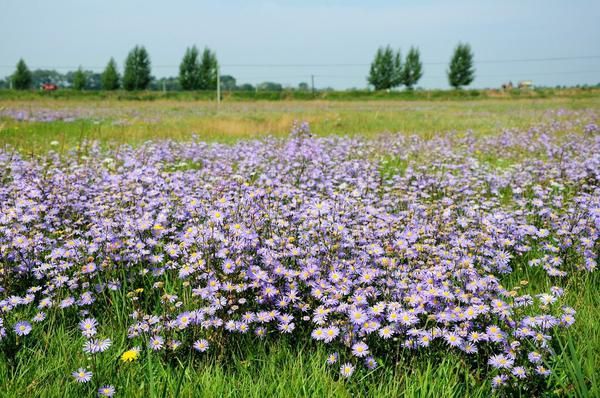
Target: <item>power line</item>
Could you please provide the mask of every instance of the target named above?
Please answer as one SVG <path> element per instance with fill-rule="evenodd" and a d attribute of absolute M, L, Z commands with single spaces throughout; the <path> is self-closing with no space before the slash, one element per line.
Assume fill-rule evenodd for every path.
<path fill-rule="evenodd" d="M 476 61 L 476 63 L 515 63 L 536 62 L 557 61 L 572 60 L 595 59 L 600 58 L 600 55 L 589 55 L 587 56 L 563 57 L 538 58 L 520 59 L 498 60 L 490 60 Z"/>
<path fill-rule="evenodd" d="M 572 60 L 591 59 L 600 59 L 600 55 L 587 55 L 585 56 L 563 57 L 531 58 L 516 59 L 494 60 L 474 60 L 474 64 L 510 63 L 539 62 Z M 322 64 L 225 64 L 222 66 L 231 67 L 361 67 L 370 66 L 370 63 L 332 63 L 328 64 L 324 63 Z M 444 65 L 448 64 L 448 61 L 432 61 L 428 62 L 423 62 L 423 65 Z"/>
<path fill-rule="evenodd" d="M 355 79 L 364 78 L 366 75 L 340 75 L 307 74 L 303 75 L 270 76 L 262 75 L 255 75 L 249 76 L 247 75 L 235 76 L 236 80 L 263 79 L 270 79 L 274 80 L 279 79 L 309 79 L 311 76 L 315 78 L 338 79 Z M 518 75 L 537 76 L 550 75 L 573 74 L 600 73 L 600 69 L 595 70 L 560 71 L 552 72 L 528 72 L 524 71 L 518 72 L 513 72 L 501 74 L 476 74 L 476 77 L 505 77 L 508 75 Z M 422 79 L 433 79 L 446 78 L 446 75 L 424 75 Z"/>
<path fill-rule="evenodd" d="M 600 73 L 600 69 L 596 70 L 589 70 L 567 71 L 543 72 L 512 72 L 500 74 L 480 74 L 476 73 L 476 77 L 502 77 L 508 75 L 530 75 L 534 76 L 543 75 L 568 74 Z M 358 75 L 321 75 L 315 74 L 314 77 L 327 78 L 358 78 Z M 446 78 L 446 75 L 423 75 L 423 78 Z"/>
<path fill-rule="evenodd" d="M 274 68 L 309 68 L 332 67 L 361 67 L 370 66 L 370 63 L 316 63 L 312 64 L 292 63 L 244 63 L 242 64 L 222 64 L 221 67 L 242 68 L 261 68 L 265 67 Z M 496 59 L 482 60 L 474 60 L 474 64 L 491 64 L 514 63 L 543 62 L 550 62 L 574 60 L 579 60 L 600 59 L 600 55 L 582 55 L 580 56 L 574 56 L 535 58 Z M 46 69 L 76 69 L 80 67 L 91 69 L 102 69 L 106 66 L 91 66 L 73 65 L 69 66 L 65 65 L 60 66 L 44 65 L 36 65 L 31 68 Z M 423 65 L 446 65 L 449 61 L 430 61 L 428 62 L 423 62 Z M 179 65 L 160 64 L 151 66 L 154 68 L 177 68 Z M 13 68 L 15 65 L 0 65 L 0 68 Z"/>

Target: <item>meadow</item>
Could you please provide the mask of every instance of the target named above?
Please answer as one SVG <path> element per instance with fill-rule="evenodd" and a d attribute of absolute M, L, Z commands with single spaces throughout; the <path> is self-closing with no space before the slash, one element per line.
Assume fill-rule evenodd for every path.
<path fill-rule="evenodd" d="M 522 98 L 496 94 L 485 99 L 454 99 L 449 93 L 439 99 L 393 100 L 394 96 L 368 100 L 342 100 L 334 101 L 323 99 L 310 100 L 250 101 L 237 100 L 225 101 L 219 106 L 213 101 L 202 100 L 192 101 L 186 97 L 169 99 L 169 94 L 144 102 L 142 94 L 134 95 L 135 100 L 119 100 L 121 94 L 114 94 L 103 100 L 98 93 L 60 93 L 59 98 L 40 93 L 0 95 L 0 144 L 31 153 L 48 151 L 51 142 L 58 142 L 60 150 L 76 147 L 80 142 L 93 140 L 104 144 L 127 144 L 138 145 L 149 140 L 166 139 L 189 140 L 194 136 L 208 142 L 234 143 L 242 139 L 254 139 L 268 136 L 283 137 L 287 135 L 293 122 L 297 120 L 309 122 L 313 133 L 319 136 L 334 134 L 352 136 L 374 136 L 387 132 L 401 132 L 405 134 L 418 134 L 426 138 L 448 131 L 464 132 L 470 130 L 482 135 L 499 133 L 504 128 L 525 128 L 543 121 L 551 110 L 564 109 L 568 110 L 593 109 L 600 107 L 600 97 L 597 90 L 566 90 L 548 98 Z"/>
<path fill-rule="evenodd" d="M 0 102 L 0 396 L 237 397 L 292 396 L 379 397 L 600 396 L 600 333 L 598 257 L 600 252 L 600 96 L 562 96 L 546 98 L 494 98 L 463 100 L 249 101 L 186 101 L 164 98 L 151 101 L 107 100 L 91 101 L 79 98 L 10 98 Z"/>

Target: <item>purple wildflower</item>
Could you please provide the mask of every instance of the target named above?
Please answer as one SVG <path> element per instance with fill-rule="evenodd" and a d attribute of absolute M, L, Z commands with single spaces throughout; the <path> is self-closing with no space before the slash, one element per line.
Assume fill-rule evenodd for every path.
<path fill-rule="evenodd" d="M 23 336 L 27 335 L 31 332 L 32 328 L 31 324 L 29 322 L 25 321 L 20 321 L 15 324 L 14 328 L 15 332 L 18 336 Z"/>
<path fill-rule="evenodd" d="M 205 352 L 209 349 L 209 345 L 208 341 L 204 339 L 200 339 L 200 340 L 195 341 L 193 345 L 194 349 L 195 349 L 200 352 Z"/>
<path fill-rule="evenodd" d="M 102 397 L 113 397 L 116 392 L 116 390 L 114 386 L 110 385 L 105 385 L 101 387 L 100 387 L 98 391 L 98 395 Z"/>
<path fill-rule="evenodd" d="M 72 375 L 78 383 L 86 383 L 90 381 L 92 379 L 93 373 L 84 368 L 80 368 L 76 371 L 72 372 Z"/>
<path fill-rule="evenodd" d="M 352 364 L 348 363 L 344 363 L 346 364 L 341 365 L 340 369 L 340 373 L 344 378 L 348 378 L 351 377 L 354 372 L 355 368 Z"/>

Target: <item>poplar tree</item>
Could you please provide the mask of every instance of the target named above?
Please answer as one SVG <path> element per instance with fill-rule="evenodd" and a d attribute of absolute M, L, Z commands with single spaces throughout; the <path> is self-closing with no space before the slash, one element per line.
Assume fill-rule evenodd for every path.
<path fill-rule="evenodd" d="M 125 68 L 123 78 L 123 86 L 127 91 L 138 90 L 144 90 L 149 86 L 151 79 L 151 65 L 150 58 L 146 50 L 143 46 L 135 46 L 128 55 L 125 62 Z"/>
<path fill-rule="evenodd" d="M 377 51 L 375 57 L 371 65 L 369 75 L 367 79 L 369 83 L 374 86 L 375 90 L 379 90 L 390 89 L 401 84 L 402 72 L 402 65 L 400 51 L 395 53 L 390 46 L 384 47 L 386 48 L 380 47 Z"/>
<path fill-rule="evenodd" d="M 198 59 L 199 53 L 195 44 L 192 48 L 187 48 L 179 69 L 179 80 L 182 90 L 198 90 L 201 85 L 201 65 Z"/>
<path fill-rule="evenodd" d="M 116 61 L 111 57 L 106 67 L 101 76 L 101 81 L 102 89 L 107 90 L 115 90 L 119 88 L 120 84 L 120 77 L 118 73 Z"/>
<path fill-rule="evenodd" d="M 16 69 L 14 73 L 11 78 L 14 89 L 19 90 L 26 90 L 31 88 L 32 80 L 32 74 L 23 59 L 20 59 L 16 65 Z"/>
<path fill-rule="evenodd" d="M 205 48 L 202 54 L 200 65 L 200 81 L 199 88 L 203 90 L 212 90 L 216 89 L 217 83 L 217 76 L 218 62 L 215 53 L 209 49 Z"/>
<path fill-rule="evenodd" d="M 449 84 L 456 89 L 458 89 L 462 86 L 467 86 L 475 79 L 475 70 L 473 66 L 473 55 L 470 46 L 466 44 L 459 43 L 455 49 L 447 72 Z"/>
<path fill-rule="evenodd" d="M 72 85 L 73 89 L 78 90 L 82 90 L 86 88 L 86 75 L 82 68 L 80 66 L 77 71 L 73 74 L 73 78 Z"/>
<path fill-rule="evenodd" d="M 422 65 L 420 58 L 420 53 L 417 48 L 411 47 L 406 57 L 402 71 L 402 76 L 401 80 L 402 84 L 406 86 L 408 90 L 412 90 L 414 86 L 418 83 L 423 74 Z"/>

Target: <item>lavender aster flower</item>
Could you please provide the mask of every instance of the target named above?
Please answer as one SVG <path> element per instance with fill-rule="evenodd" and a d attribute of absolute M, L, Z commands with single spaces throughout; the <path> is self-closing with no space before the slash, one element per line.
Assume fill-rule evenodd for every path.
<path fill-rule="evenodd" d="M 15 324 L 14 328 L 15 332 L 18 336 L 23 336 L 27 335 L 31 332 L 32 328 L 31 324 L 29 322 L 25 321 L 20 321 Z"/>
<path fill-rule="evenodd" d="M 369 353 L 368 345 L 363 342 L 357 342 L 359 343 L 355 343 L 352 347 L 352 354 L 358 357 L 364 357 L 368 355 Z"/>
<path fill-rule="evenodd" d="M 153 350 L 161 350 L 165 347 L 164 343 L 164 339 L 160 336 L 153 336 L 152 338 L 151 336 L 149 343 L 149 347 Z"/>
<path fill-rule="evenodd" d="M 200 339 L 200 340 L 195 341 L 193 345 L 194 349 L 195 349 L 200 352 L 204 352 L 208 350 L 209 349 L 209 345 L 208 341 L 204 339 Z"/>
<path fill-rule="evenodd" d="M 97 322 L 94 318 L 86 318 L 79 323 L 80 330 L 81 330 L 83 335 L 87 337 L 90 337 L 95 335 L 96 334 L 96 330 Z"/>
<path fill-rule="evenodd" d="M 340 371 L 341 375 L 345 378 L 347 378 L 351 377 L 355 370 L 355 368 L 352 364 L 348 363 L 345 363 L 340 367 Z"/>
<path fill-rule="evenodd" d="M 514 362 L 514 360 L 504 355 L 500 354 L 493 356 L 489 358 L 488 363 L 492 366 L 499 369 L 508 369 L 512 367 Z"/>
<path fill-rule="evenodd" d="M 78 383 L 86 383 L 90 381 L 92 379 L 93 373 L 84 368 L 80 368 L 76 371 L 72 372 L 72 375 Z"/>
<path fill-rule="evenodd" d="M 335 353 L 331 353 L 333 354 L 328 355 L 326 362 L 330 365 L 335 364 L 338 360 L 339 356 L 337 352 Z"/>
<path fill-rule="evenodd" d="M 105 385 L 101 387 L 100 387 L 98 391 L 98 395 L 102 397 L 113 397 L 116 392 L 116 390 L 114 386 L 110 385 Z"/>

